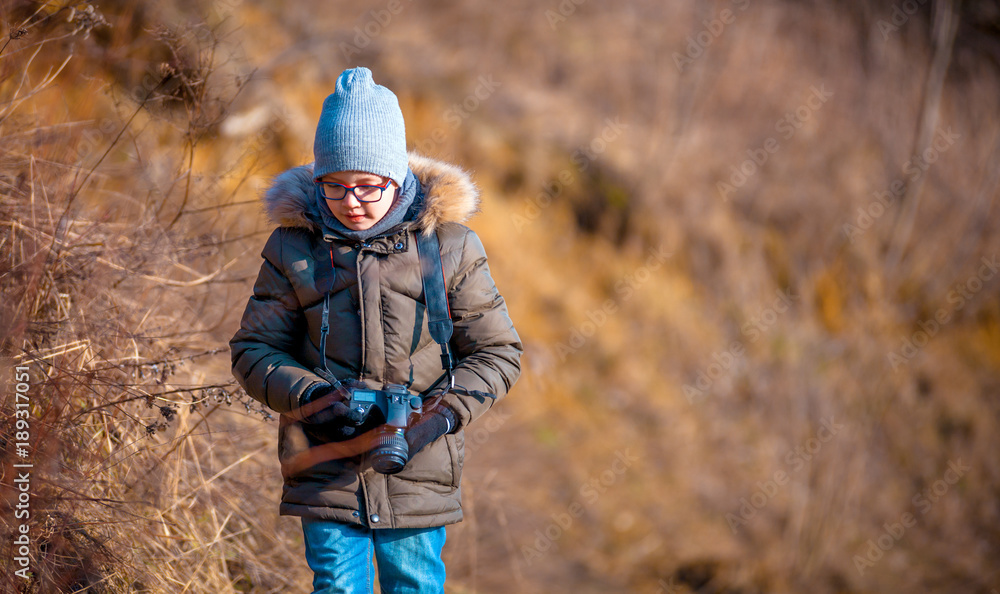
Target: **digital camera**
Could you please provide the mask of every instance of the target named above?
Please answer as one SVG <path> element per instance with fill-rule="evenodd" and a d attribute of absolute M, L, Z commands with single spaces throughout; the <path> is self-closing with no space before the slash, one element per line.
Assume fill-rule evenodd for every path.
<path fill-rule="evenodd" d="M 405 430 L 410 422 L 422 413 L 422 400 L 420 396 L 409 391 L 404 385 L 388 384 L 383 391 L 364 388 L 349 388 L 350 398 L 347 404 L 350 408 L 360 413 L 362 420 L 367 419 L 373 408 L 377 408 L 387 421 L 375 431 L 370 452 L 370 458 L 373 469 L 381 474 L 393 474 L 401 471 L 408 460 L 408 444 L 405 438 Z"/>

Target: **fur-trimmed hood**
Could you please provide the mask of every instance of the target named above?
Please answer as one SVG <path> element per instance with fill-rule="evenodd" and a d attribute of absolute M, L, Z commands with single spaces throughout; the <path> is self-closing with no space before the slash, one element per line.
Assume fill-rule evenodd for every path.
<path fill-rule="evenodd" d="M 479 211 L 479 191 L 468 174 L 457 166 L 409 152 L 408 165 L 420 183 L 423 197 L 415 223 L 416 227 L 429 234 L 441 223 L 452 222 L 461 223 L 466 221 Z M 313 164 L 291 168 L 278 176 L 262 198 L 266 213 L 270 221 L 284 227 L 295 227 L 304 228 L 314 232 L 319 230 L 321 218 L 315 196 L 313 177 Z"/>

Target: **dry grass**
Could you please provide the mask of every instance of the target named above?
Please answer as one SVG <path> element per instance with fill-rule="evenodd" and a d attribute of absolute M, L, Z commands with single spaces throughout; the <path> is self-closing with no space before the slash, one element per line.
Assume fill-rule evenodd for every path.
<path fill-rule="evenodd" d="M 341 68 L 364 63 L 401 96 L 411 144 L 471 168 L 485 191 L 484 214 L 474 222 L 526 346 L 524 374 L 508 401 L 472 430 L 463 490 L 468 519 L 448 531 L 449 590 L 456 592 L 986 592 L 998 587 L 1000 465 L 996 461 L 1000 380 L 1000 306 L 995 279 L 957 306 L 948 297 L 1000 249 L 997 191 L 1000 121 L 995 114 L 997 14 L 991 3 L 964 3 L 955 37 L 928 5 L 885 39 L 878 27 L 894 3 L 686 2 L 582 3 L 562 22 L 545 17 L 549 6 L 524 1 L 409 7 L 348 60 L 342 50 L 385 4 L 312 3 L 131 4 L 67 19 L 68 7 L 7 1 L 2 12 L 13 35 L 0 52 L 0 284 L 2 288 L 3 436 L 13 429 L 11 367 L 28 363 L 33 379 L 33 582 L 25 583 L 5 569 L 4 588 L 34 591 L 269 592 L 305 590 L 309 581 L 296 521 L 275 516 L 280 488 L 272 422 L 230 380 L 227 348 L 257 267 L 265 230 L 254 203 L 266 176 L 307 160 L 318 107 Z M 673 57 L 725 7 L 748 5 L 699 58 L 679 72 Z M 918 179 L 910 179 L 904 164 L 926 146 L 935 122 L 960 135 Z M 770 136 L 781 146 L 737 191 L 723 196 L 718 185 Z M 911 183 L 853 242 L 843 228 L 898 178 Z M 888 357 L 944 307 L 952 317 L 920 351 L 894 369 Z M 917 520 L 872 566 L 859 571 L 856 559 L 906 512 Z M 834 92 L 786 139 L 775 126 L 823 85 Z M 921 505 L 957 459 L 970 469 L 928 508 Z M 482 75 L 501 84 L 465 112 L 448 111 L 474 95 Z M 730 517 L 760 491 L 767 502 L 732 530 Z M 4 450 L 3 501 L 12 502 L 11 451 Z M 830 440 L 814 442 L 829 419 L 841 426 Z M 618 474 L 614 461 L 626 452 L 637 458 Z M 17 527 L 6 510 L 0 518 L 5 535 Z M 777 472 L 788 476 L 770 495 Z"/>
<path fill-rule="evenodd" d="M 12 538 L 21 523 L 11 514 L 17 496 L 12 479 L 14 413 L 13 366 L 30 368 L 31 398 L 31 580 L 14 575 L 13 548 L 5 548 L 4 591 L 172 592 L 295 591 L 296 571 L 272 568 L 302 566 L 301 557 L 274 543 L 290 538 L 271 516 L 260 517 L 256 511 L 273 503 L 275 478 L 270 461 L 271 415 L 239 390 L 228 371 L 228 348 L 216 338 L 219 316 L 231 309 L 230 288 L 247 282 L 246 250 L 227 226 L 241 215 L 226 187 L 246 181 L 220 175 L 197 179 L 192 166 L 201 143 L 211 138 L 237 91 L 210 78 L 219 75 L 218 37 L 183 36 L 161 28 L 155 37 L 133 41 L 136 51 L 163 52 L 169 60 L 148 73 L 145 84 L 124 97 L 117 88 L 110 102 L 86 100 L 83 88 L 62 96 L 54 89 L 58 80 L 81 80 L 96 73 L 85 60 L 100 48 L 101 14 L 84 12 L 90 24 L 73 31 L 81 16 L 66 24 L 52 24 L 65 10 L 25 16 L 23 27 L 30 32 L 0 56 L 4 74 L 0 82 L 3 179 L 0 201 L 3 318 L 5 462 L 3 532 Z M 44 52 L 31 50 L 69 39 L 76 42 Z M 14 16 L 31 8 L 27 3 L 11 7 Z M 111 18 L 114 33 L 129 21 Z M 104 85 L 99 78 L 91 83 L 90 94 Z M 161 153 L 160 141 L 175 148 Z"/>

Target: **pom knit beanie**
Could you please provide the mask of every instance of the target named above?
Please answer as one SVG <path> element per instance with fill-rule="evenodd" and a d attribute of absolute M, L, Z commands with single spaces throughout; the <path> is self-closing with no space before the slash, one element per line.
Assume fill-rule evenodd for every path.
<path fill-rule="evenodd" d="M 337 171 L 362 171 L 390 178 L 402 188 L 408 168 L 404 122 L 397 98 L 389 89 L 374 83 L 371 71 L 363 66 L 343 71 L 337 80 L 335 91 L 325 99 L 316 132 L 314 147 L 315 164 L 313 173 L 316 178 Z"/>

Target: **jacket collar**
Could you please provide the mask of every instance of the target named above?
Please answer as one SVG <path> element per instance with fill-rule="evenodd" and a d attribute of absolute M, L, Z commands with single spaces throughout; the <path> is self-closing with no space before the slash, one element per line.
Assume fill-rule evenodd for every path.
<path fill-rule="evenodd" d="M 424 196 L 414 226 L 425 233 L 431 233 L 443 222 L 465 222 L 479 211 L 479 191 L 466 172 L 454 165 L 419 155 L 412 152 L 408 155 L 410 168 L 420 182 Z M 279 226 L 303 228 L 313 232 L 320 231 L 320 215 L 314 197 L 313 164 L 289 169 L 276 177 L 262 199 L 268 219 Z"/>

